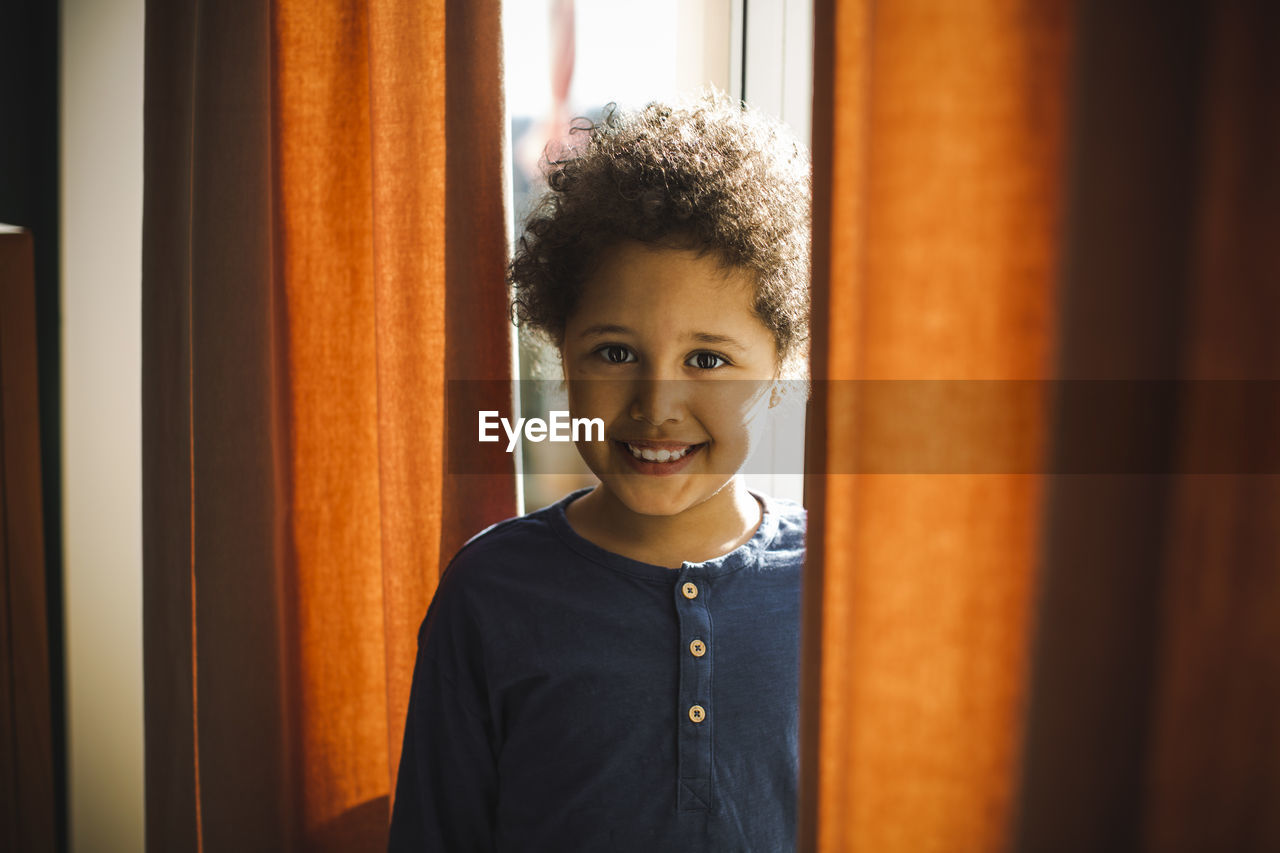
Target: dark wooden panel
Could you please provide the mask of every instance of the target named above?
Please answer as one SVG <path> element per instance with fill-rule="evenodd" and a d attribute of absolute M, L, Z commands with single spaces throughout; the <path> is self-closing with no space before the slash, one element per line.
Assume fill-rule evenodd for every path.
<path fill-rule="evenodd" d="M 0 550 L 5 585 L 2 591 L 5 631 L 0 634 L 0 651 L 5 681 L 0 698 L 5 703 L 0 763 L 6 778 L 0 789 L 4 824 L 0 831 L 10 850 L 53 850 L 56 837 L 48 637 L 47 631 L 36 342 L 33 243 L 29 232 L 0 234 L 0 494 L 3 522 L 0 526 Z"/>

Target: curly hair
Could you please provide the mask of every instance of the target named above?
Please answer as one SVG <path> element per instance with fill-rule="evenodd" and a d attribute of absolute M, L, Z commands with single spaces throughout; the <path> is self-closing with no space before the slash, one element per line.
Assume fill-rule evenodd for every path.
<path fill-rule="evenodd" d="M 720 93 L 712 92 L 679 107 L 653 103 L 636 112 L 623 112 L 611 103 L 598 123 L 579 124 L 571 130 L 569 156 L 549 163 L 548 189 L 528 216 L 508 271 L 513 321 L 558 349 L 585 282 L 604 251 L 625 240 L 715 254 L 723 265 L 749 270 L 755 282 L 754 311 L 773 335 L 784 374 L 803 373 L 808 346 L 810 181 L 808 152 L 783 125 Z"/>

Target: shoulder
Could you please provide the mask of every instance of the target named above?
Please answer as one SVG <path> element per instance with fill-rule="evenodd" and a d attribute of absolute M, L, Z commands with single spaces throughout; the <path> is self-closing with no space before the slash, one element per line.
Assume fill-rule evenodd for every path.
<path fill-rule="evenodd" d="M 427 633 L 438 638 L 442 633 L 453 635 L 460 631 L 484 633 L 486 623 L 505 620 L 531 587 L 544 582 L 546 566 L 560 559 L 560 540 L 548 515 L 551 507 L 528 514 L 501 521 L 476 534 L 460 548 L 442 572 L 421 630 L 420 641 Z"/>
<path fill-rule="evenodd" d="M 805 524 L 808 519 L 805 508 L 798 503 L 760 494 L 764 501 L 765 510 L 769 515 L 769 525 L 772 529 L 768 540 L 759 556 L 760 566 L 776 571 L 781 570 L 799 572 L 804 565 Z"/>
<path fill-rule="evenodd" d="M 497 523 L 476 534 L 459 549 L 442 573 L 438 595 L 448 594 L 455 589 L 492 586 L 516 575 L 526 575 L 550 559 L 563 547 L 560 536 L 555 531 L 552 517 L 555 505 L 521 516 L 513 517 Z"/>
<path fill-rule="evenodd" d="M 802 546 L 807 524 L 807 510 L 803 505 L 792 500 L 766 496 L 762 496 L 766 502 L 767 511 L 776 518 L 778 527 L 777 538 L 789 544 L 798 543 Z"/>
<path fill-rule="evenodd" d="M 807 510 L 803 505 L 791 500 L 772 497 L 767 497 L 769 511 L 778 517 L 780 534 L 803 536 L 807 521 Z"/>
<path fill-rule="evenodd" d="M 455 566 L 473 566 L 496 560 L 500 562 L 509 557 L 528 556 L 531 548 L 543 547 L 557 540 L 549 515 L 552 508 L 548 507 L 523 516 L 512 517 L 494 524 L 471 537 L 458 551 L 450 563 L 447 571 L 453 570 Z"/>

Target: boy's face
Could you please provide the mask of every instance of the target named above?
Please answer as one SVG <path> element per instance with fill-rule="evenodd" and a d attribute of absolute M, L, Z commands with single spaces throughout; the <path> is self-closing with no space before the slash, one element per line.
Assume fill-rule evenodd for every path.
<path fill-rule="evenodd" d="M 567 322 L 561 351 L 573 417 L 603 418 L 606 442 L 578 442 L 580 454 L 605 487 L 632 511 L 647 515 L 676 515 L 717 494 L 743 464 L 755 444 L 779 364 L 773 335 L 752 310 L 754 292 L 749 272 L 724 268 L 713 255 L 626 242 L 608 251 L 583 289 L 576 311 Z"/>

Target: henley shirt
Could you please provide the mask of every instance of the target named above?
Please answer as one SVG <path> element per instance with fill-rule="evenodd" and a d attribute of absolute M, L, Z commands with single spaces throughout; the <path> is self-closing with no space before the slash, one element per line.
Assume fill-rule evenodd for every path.
<path fill-rule="evenodd" d="M 544 509 L 494 525 L 468 542 L 448 565 L 421 627 L 390 834 L 391 851 L 644 851 L 793 851 L 797 795 L 800 580 L 804 551 L 805 513 L 800 505 L 759 495 L 763 518 L 751 540 L 723 557 L 670 569 L 614 554 L 577 535 L 566 519 L 565 506 L 589 490 L 581 490 Z"/>

